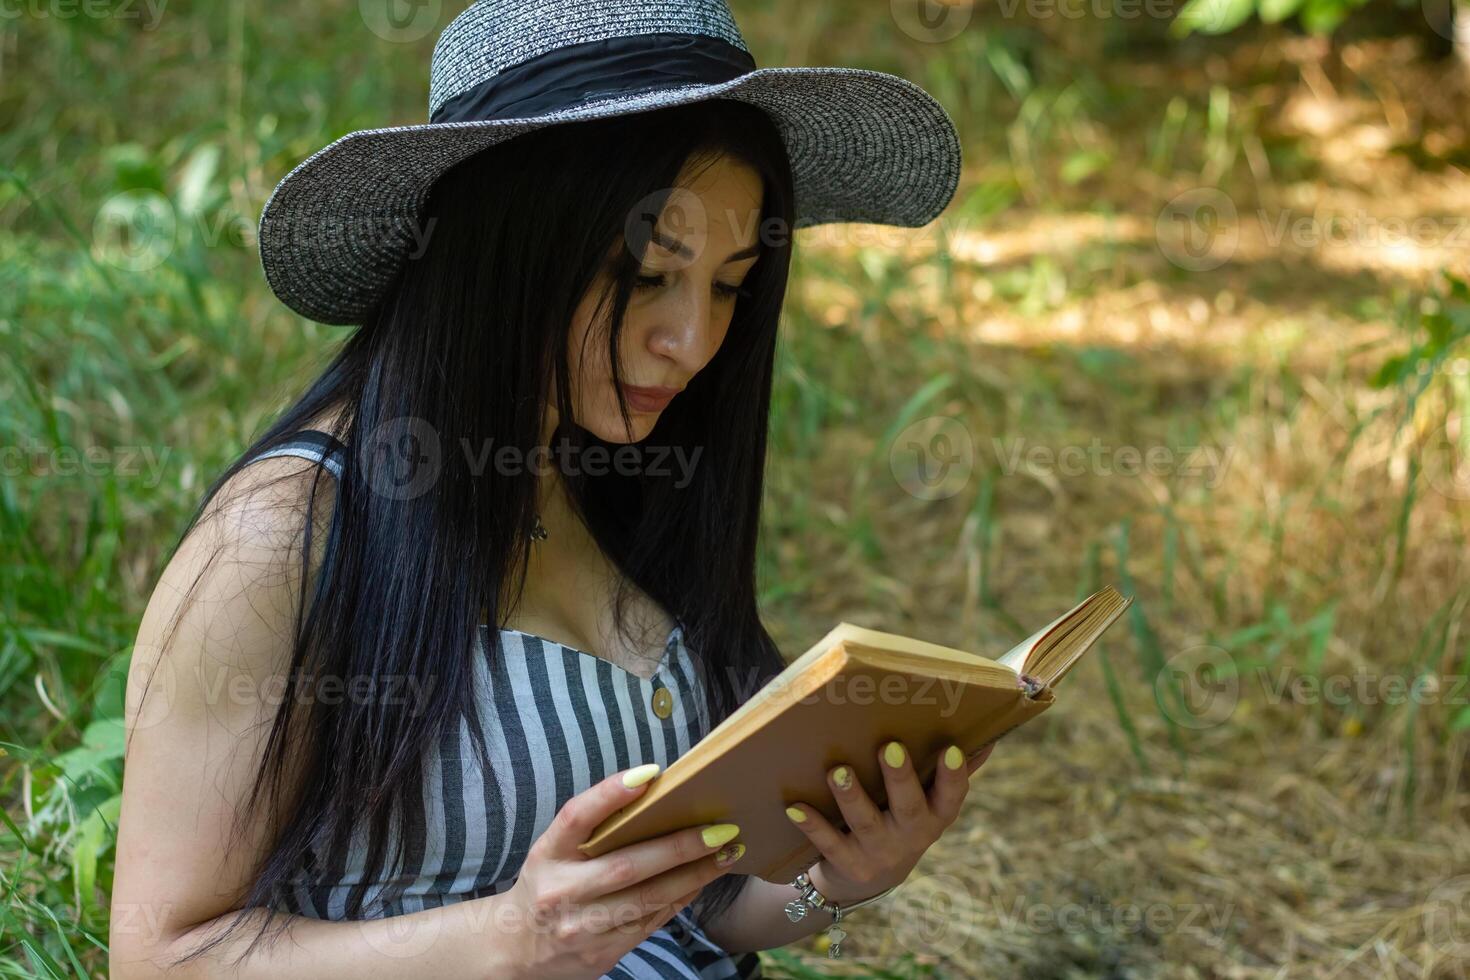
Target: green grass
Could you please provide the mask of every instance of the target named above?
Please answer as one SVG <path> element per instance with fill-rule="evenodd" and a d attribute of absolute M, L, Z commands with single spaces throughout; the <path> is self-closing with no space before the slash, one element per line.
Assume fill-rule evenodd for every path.
<path fill-rule="evenodd" d="M 923 46 L 897 35 L 883 5 L 735 3 L 761 63 L 848 63 L 904 73 L 937 94 L 966 134 L 966 179 L 945 222 L 913 257 L 883 247 L 799 247 L 781 347 L 761 571 L 762 600 L 775 635 L 797 649 L 839 617 L 912 630 L 958 645 L 1000 650 L 1088 590 L 1117 581 L 1141 600 L 1077 682 L 1076 721 L 1100 714 L 1108 779 L 1189 778 L 1218 732 L 1192 729 L 1184 691 L 1155 683 L 1179 651 L 1202 645 L 1225 652 L 1244 685 L 1262 668 L 1319 678 L 1355 668 L 1443 678 L 1466 673 L 1466 511 L 1447 478 L 1470 453 L 1470 393 L 1470 292 L 1460 279 L 1281 273 L 1298 255 L 1193 274 L 1169 265 L 1146 234 L 1164 201 L 1190 186 L 1222 187 L 1246 210 L 1289 185 L 1333 186 L 1318 146 L 1280 131 L 1262 97 L 1296 77 L 1208 79 L 1197 64 L 1233 52 L 1230 38 L 1157 43 L 1163 24 L 1081 33 L 983 17 L 950 43 Z M 153 30 L 119 18 L 0 20 L 2 67 L 23 82 L 0 93 L 0 445 L 29 461 L 0 475 L 0 977 L 102 975 L 121 764 L 122 679 L 139 614 L 168 551 L 204 486 L 326 360 L 342 332 L 295 319 L 268 295 L 253 249 L 253 222 L 275 179 L 328 139 L 355 128 L 421 119 L 430 36 L 408 45 L 380 41 L 363 30 L 351 2 L 302 7 L 172 3 Z M 1463 823 L 1463 757 L 1470 708 L 1446 703 L 1281 705 L 1248 688 L 1250 709 L 1229 719 L 1245 776 L 1264 763 L 1240 745 L 1258 736 L 1291 776 L 1323 753 L 1354 752 L 1376 761 L 1391 785 L 1385 798 L 1350 766 L 1310 776 L 1343 799 L 1363 793 L 1382 825 L 1411 838 L 1429 814 Z M 1059 476 L 1009 469 L 995 442 L 1085 447 L 1095 435 L 1116 446 L 1236 446 L 1242 454 L 1216 487 L 1181 472 L 1145 479 L 1098 472 Z M 890 451 L 910 425 L 930 415 L 954 418 L 974 442 L 973 473 L 954 496 L 927 501 L 902 490 Z M 1040 221 L 1103 218 L 1100 235 L 1054 247 L 1045 233 L 990 262 L 973 258 L 974 238 L 1003 243 Z M 965 975 L 964 964 L 896 954 L 854 976 Z M 1168 339 L 1122 341 L 1112 328 L 1144 309 L 1187 324 Z M 830 966 L 806 948 L 769 954 L 771 975 L 825 976 Z M 1147 945 L 1102 951 L 1075 975 L 1097 975 L 1108 956 L 1169 961 Z M 1268 960 L 1285 945 L 1218 951 L 1216 964 Z M 1238 315 L 1247 325 L 1238 344 L 1214 339 Z M 1009 950 L 1015 973 L 1041 953 Z"/>

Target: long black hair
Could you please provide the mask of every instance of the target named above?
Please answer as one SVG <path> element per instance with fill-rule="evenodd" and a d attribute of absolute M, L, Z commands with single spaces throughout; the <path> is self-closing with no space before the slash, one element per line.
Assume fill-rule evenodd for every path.
<path fill-rule="evenodd" d="M 616 379 L 618 336 L 652 223 L 627 219 L 636 204 L 656 215 L 686 166 L 725 154 L 750 166 L 763 178 L 762 249 L 746 280 L 723 344 L 643 441 L 698 459 L 690 474 L 673 467 L 614 467 L 564 476 L 571 500 L 625 581 L 616 606 L 621 629 L 627 590 L 641 589 L 680 624 L 707 694 L 708 719 L 717 724 L 783 665 L 756 609 L 756 549 L 777 324 L 788 277 L 794 210 L 789 161 L 775 124 L 762 111 L 737 101 L 715 101 L 540 129 L 478 153 L 445 173 L 435 184 L 419 217 L 425 248 L 404 264 L 392 288 L 311 385 L 209 488 L 188 528 L 241 467 L 334 407 L 344 408 L 332 433 L 353 451 L 338 481 L 328 527 L 314 536 L 308 500 L 298 562 L 312 588 L 301 596 L 286 690 L 328 678 L 419 681 L 415 705 L 281 700 L 237 831 L 280 805 L 287 757 L 302 769 L 301 784 L 231 926 L 178 961 L 193 959 L 234 931 L 248 911 L 266 909 L 247 954 L 263 936 L 310 849 L 328 832 L 332 850 L 344 846 L 357 821 L 369 827 L 366 879 L 379 880 L 403 851 L 389 846 L 390 826 L 404 827 L 404 803 L 418 792 L 422 753 L 473 709 L 471 674 L 480 622 L 500 625 L 519 595 L 535 513 L 536 473 L 481 466 L 459 447 L 513 447 L 527 455 L 540 441 L 544 405 L 555 398 L 559 445 L 616 450 L 574 423 L 568 362 L 569 327 L 579 301 L 612 259 L 606 338 Z M 732 873 L 711 884 L 696 900 L 695 915 L 704 919 L 728 908 L 746 878 Z M 353 889 L 346 915 L 360 917 L 366 882 Z"/>

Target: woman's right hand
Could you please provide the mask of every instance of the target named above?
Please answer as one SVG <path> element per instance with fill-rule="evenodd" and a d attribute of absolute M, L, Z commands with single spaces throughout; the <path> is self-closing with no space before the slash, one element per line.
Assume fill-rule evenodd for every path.
<path fill-rule="evenodd" d="M 651 764 L 613 774 L 567 801 L 529 850 L 515 884 L 501 896 L 508 904 L 515 924 L 512 954 L 518 974 L 548 980 L 602 975 L 697 896 L 703 888 L 724 874 L 744 853 L 744 845 L 732 841 L 739 829 L 728 823 L 687 828 L 590 858 L 577 849 L 604 819 L 642 795 L 658 766 Z M 631 788 L 624 777 L 644 780 Z"/>

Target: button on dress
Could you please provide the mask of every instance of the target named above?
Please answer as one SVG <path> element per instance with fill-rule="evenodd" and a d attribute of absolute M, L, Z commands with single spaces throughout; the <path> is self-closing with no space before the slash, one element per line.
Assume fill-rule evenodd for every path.
<path fill-rule="evenodd" d="M 654 675 L 646 679 L 589 653 L 531 634 L 481 625 L 475 650 L 476 713 L 434 744 L 422 760 L 421 798 L 409 810 L 406 828 L 392 827 L 394 836 L 406 831 L 404 867 L 391 877 L 367 880 L 367 827 L 358 827 L 349 844 L 338 853 L 313 853 L 279 907 L 291 913 L 327 920 L 396 916 L 502 892 L 513 886 L 530 846 L 569 799 L 615 772 L 653 761 L 665 768 L 710 731 L 703 694 L 680 628 L 672 630 Z M 701 929 L 690 904 L 632 950 L 605 976 L 614 980 L 752 980 L 762 975 L 757 953 L 728 954 Z M 294 456 L 320 460 L 337 477 L 346 458 L 345 447 L 330 434 L 305 429 L 287 442 L 255 457 Z M 347 916 L 348 894 L 363 881 L 367 883 L 359 915 Z M 479 764 L 471 739 L 483 739 L 491 765 L 488 773 Z"/>

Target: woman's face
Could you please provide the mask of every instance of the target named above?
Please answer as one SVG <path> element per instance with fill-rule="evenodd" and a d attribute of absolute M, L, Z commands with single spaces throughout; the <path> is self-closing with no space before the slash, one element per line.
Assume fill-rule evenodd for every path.
<path fill-rule="evenodd" d="M 623 425 L 609 362 L 605 326 L 594 321 L 598 301 L 611 276 L 606 265 L 575 311 L 568 338 L 574 422 L 608 443 L 630 443 L 645 439 L 664 410 L 677 410 L 677 394 L 715 356 L 726 335 L 743 281 L 757 260 L 763 189 L 759 173 L 742 163 L 722 155 L 688 179 L 688 167 L 660 211 L 628 306 L 619 343 L 620 372 L 632 430 Z M 655 217 L 634 208 L 627 225 Z M 550 422 L 555 424 L 555 407 L 549 406 Z M 619 241 L 608 261 L 624 248 Z"/>

